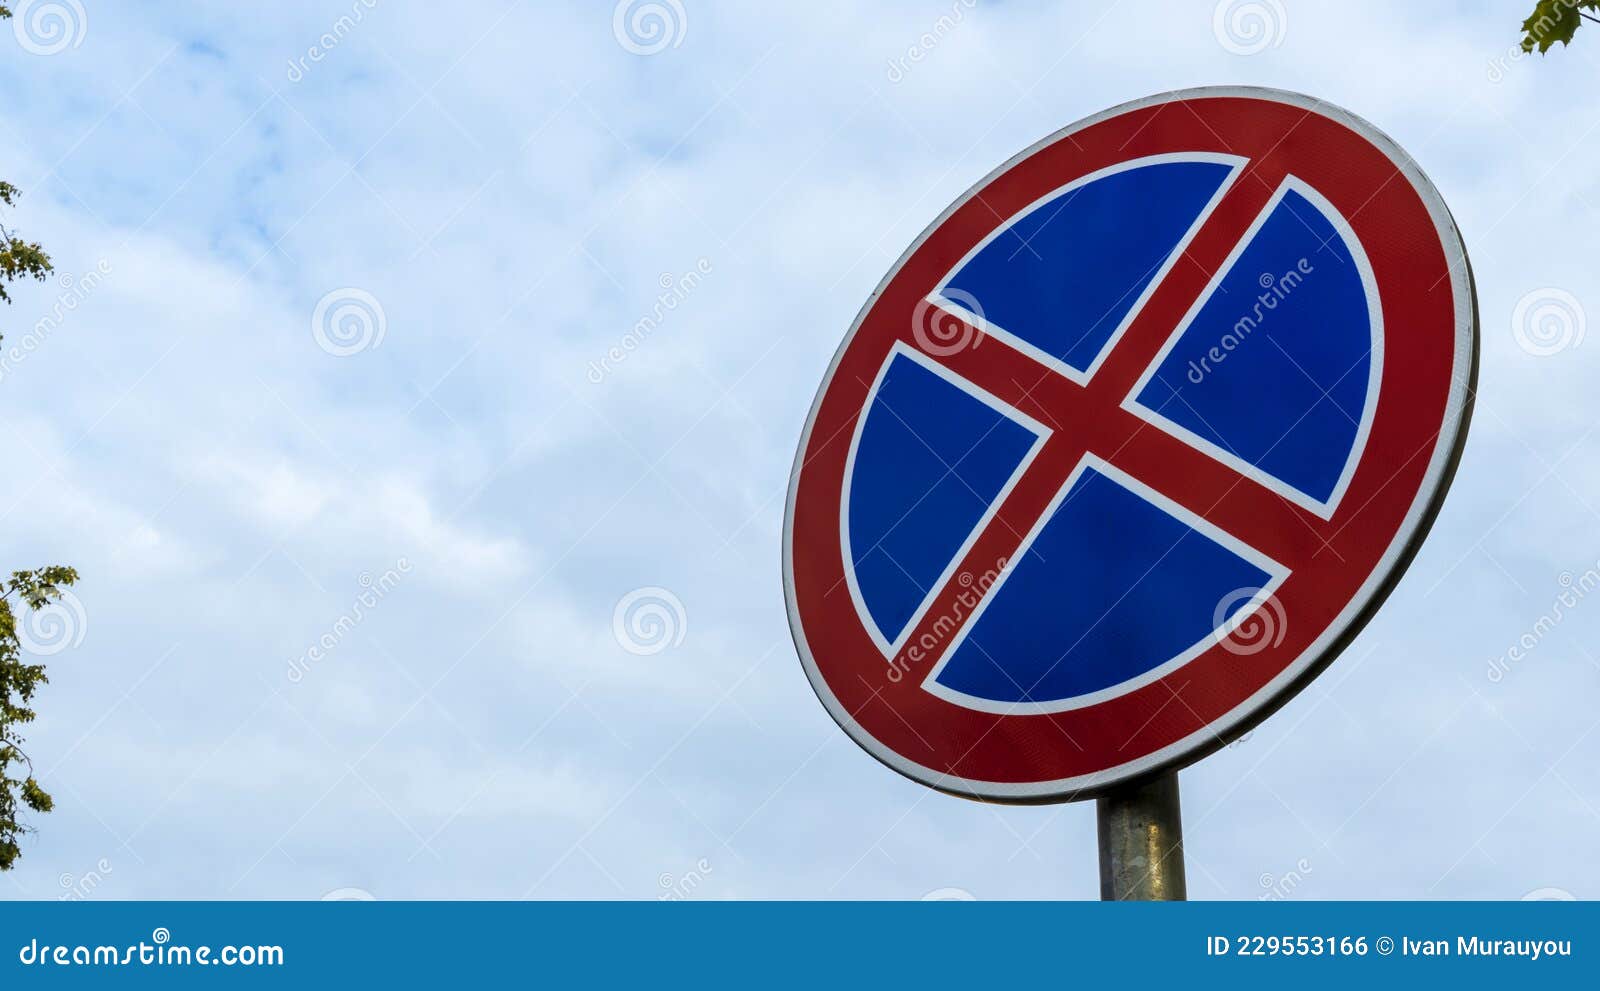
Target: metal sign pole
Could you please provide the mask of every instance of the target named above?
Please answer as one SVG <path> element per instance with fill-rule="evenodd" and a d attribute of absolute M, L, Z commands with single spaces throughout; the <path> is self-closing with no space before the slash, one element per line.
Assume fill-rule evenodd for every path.
<path fill-rule="evenodd" d="M 1101 900 L 1185 901 L 1187 897 L 1182 844 L 1182 830 L 1178 781 L 1176 771 L 1151 779 L 1126 785 L 1098 799 L 1097 806 Z"/>

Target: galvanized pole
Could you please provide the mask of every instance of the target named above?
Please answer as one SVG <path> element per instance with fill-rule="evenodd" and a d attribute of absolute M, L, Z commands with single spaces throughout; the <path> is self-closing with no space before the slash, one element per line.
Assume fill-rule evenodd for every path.
<path fill-rule="evenodd" d="M 1099 798 L 1097 803 L 1101 900 L 1186 901 L 1186 890 L 1178 780 L 1176 772 L 1128 785 Z"/>

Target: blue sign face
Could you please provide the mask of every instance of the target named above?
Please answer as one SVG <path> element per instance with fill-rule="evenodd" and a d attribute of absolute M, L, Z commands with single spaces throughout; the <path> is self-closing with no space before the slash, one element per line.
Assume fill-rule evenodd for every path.
<path fill-rule="evenodd" d="M 857 741 L 900 771 L 947 790 L 1018 799 L 1077 795 L 1205 751 L 1331 658 L 1363 608 L 1379 597 L 1437 502 L 1462 437 L 1475 340 L 1464 250 L 1433 188 L 1386 138 L 1322 104 L 1263 91 L 1200 91 L 1116 110 L 1036 146 L 967 195 L 911 249 L 863 312 L 818 399 L 797 466 L 786 536 L 786 578 L 798 646 L 823 700 Z"/>

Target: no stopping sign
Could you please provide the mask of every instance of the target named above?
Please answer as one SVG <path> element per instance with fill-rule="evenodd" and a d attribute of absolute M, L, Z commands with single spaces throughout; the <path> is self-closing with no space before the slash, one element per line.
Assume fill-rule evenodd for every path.
<path fill-rule="evenodd" d="M 1086 797 L 1131 778 L 1194 761 L 1264 718 L 1324 668 L 1375 611 L 1411 558 L 1439 508 L 1465 438 L 1476 368 L 1476 310 L 1466 250 L 1440 194 L 1396 143 L 1353 115 L 1306 96 L 1260 89 L 1210 88 L 1156 96 L 1112 109 L 1054 134 L 1001 167 L 953 204 L 896 263 L 851 327 L 821 386 L 802 437 L 789 492 L 784 533 L 784 583 L 797 651 L 820 700 L 850 736 L 887 765 L 934 788 L 985 799 L 1035 802 Z"/>

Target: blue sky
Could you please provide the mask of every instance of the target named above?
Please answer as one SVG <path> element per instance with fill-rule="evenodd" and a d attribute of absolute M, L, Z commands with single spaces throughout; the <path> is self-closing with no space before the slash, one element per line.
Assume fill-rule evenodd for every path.
<path fill-rule="evenodd" d="M 953 887 L 985 899 L 1095 896 L 1093 806 L 994 808 L 936 795 L 883 769 L 840 733 L 811 694 L 790 642 L 777 567 L 785 485 L 813 392 L 850 320 L 891 263 L 948 202 L 1020 148 L 1102 107 L 1181 86 L 1239 82 L 1307 91 L 1363 115 L 1406 145 L 1450 202 L 1473 256 L 1483 320 L 1481 394 L 1463 465 L 1432 537 L 1382 613 L 1326 675 L 1250 737 L 1182 774 L 1192 896 L 1516 898 L 1538 888 L 1600 894 L 1596 858 L 1600 600 L 1535 628 L 1570 582 L 1600 566 L 1600 450 L 1592 413 L 1600 343 L 1585 343 L 1600 206 L 1600 111 L 1583 99 L 1600 65 L 1600 36 L 1542 60 L 1511 58 L 1523 5 L 1266 2 L 1261 40 L 1209 3 L 962 3 L 756 5 L 680 0 L 659 50 L 605 4 L 286 2 L 269 10 L 41 2 L 66 14 L 65 36 L 0 31 L 0 171 L 26 194 L 6 221 L 47 244 L 62 279 L 21 288 L 0 321 L 8 346 L 35 345 L 0 371 L 12 466 L 1 500 L 5 568 L 70 562 L 84 574 L 59 628 L 37 631 L 53 675 L 28 743 L 57 805 L 0 889 L 6 897 L 91 897 L 310 898 L 353 887 L 379 898 L 655 897 L 692 888 L 692 897 L 910 898 Z M 614 631 L 616 607 L 642 588 L 671 628 L 643 645 Z M 1492 678 L 1491 665 L 1525 636 L 1536 645 Z"/>

